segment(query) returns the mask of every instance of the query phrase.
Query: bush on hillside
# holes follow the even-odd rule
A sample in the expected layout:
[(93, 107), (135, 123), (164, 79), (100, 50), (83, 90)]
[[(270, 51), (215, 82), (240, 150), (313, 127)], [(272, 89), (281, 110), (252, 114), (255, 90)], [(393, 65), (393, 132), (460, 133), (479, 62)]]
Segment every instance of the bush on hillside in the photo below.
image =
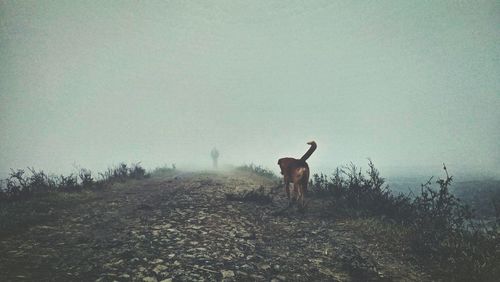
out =
[(420, 194), (412, 198), (405, 195), (395, 195), (391, 193), (371, 161), (369, 161), (369, 168), (365, 174), (353, 164), (337, 169), (330, 178), (322, 174), (313, 176), (310, 184), (313, 195), (330, 196), (335, 213), (340, 214), (379, 216), (408, 228), (408, 241), (414, 253), (421, 257), (423, 262), (436, 271), (441, 278), (456, 281), (493, 281), (496, 277), (500, 277), (500, 240), (498, 225), (491, 228), (477, 224), (473, 219), (473, 212), (449, 191), (453, 178), (448, 173), (446, 166), (443, 167), (446, 177), (435, 182), (439, 187), (432, 187), (432, 177), (427, 183), (422, 184)]
[(124, 181), (128, 179), (141, 179), (149, 176), (144, 168), (140, 167), (140, 163), (132, 164), (129, 168), (126, 164), (122, 163), (117, 166), (109, 169), (103, 173), (100, 173), (100, 178), (95, 180), (90, 170), (82, 169), (77, 174), (63, 175), (58, 176), (48, 175), (42, 171), (36, 171), (34, 168), (30, 168), (26, 171), (22, 169), (12, 170), (8, 177), (1, 183), (5, 183), (0, 188), (0, 201), (9, 201), (27, 199), (35, 195), (51, 192), (70, 192), (79, 191), (85, 189), (94, 189), (116, 181)]

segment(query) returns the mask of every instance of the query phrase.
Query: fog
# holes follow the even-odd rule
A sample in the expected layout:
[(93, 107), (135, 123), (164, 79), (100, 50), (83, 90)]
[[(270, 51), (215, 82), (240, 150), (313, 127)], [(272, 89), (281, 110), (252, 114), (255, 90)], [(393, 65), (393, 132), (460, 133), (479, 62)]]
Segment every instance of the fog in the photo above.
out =
[(276, 160), (283, 156), (300, 157), (308, 148), (307, 142), (314, 139), (319, 147), (308, 161), (313, 172), (333, 170), (337, 166), (352, 162), (366, 167), (368, 156), (385, 173), (438, 173), (444, 161), (452, 172), (466, 171), (498, 176), (500, 170), (500, 1), (148, 1), (0, 1), (0, 175), (8, 174), (10, 168), (33, 167), (56, 173), (65, 173), (79, 166), (99, 171), (119, 162), (140, 162), (146, 168), (175, 163), (179, 168), (201, 169), (210, 167), (210, 151), (215, 145), (221, 153), (219, 163), (237, 165), (253, 163), (277, 170)]

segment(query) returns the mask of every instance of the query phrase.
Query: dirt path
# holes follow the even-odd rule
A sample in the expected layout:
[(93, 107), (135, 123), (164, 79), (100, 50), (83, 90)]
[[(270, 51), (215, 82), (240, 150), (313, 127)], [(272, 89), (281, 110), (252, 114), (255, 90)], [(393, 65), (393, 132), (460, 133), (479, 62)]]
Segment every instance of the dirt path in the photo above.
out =
[(229, 173), (184, 173), (170, 177), (149, 179), (118, 184), (104, 191), (93, 193), (93, 196), (70, 209), (59, 210), (57, 219), (43, 225), (34, 226), (25, 232), (0, 239), (0, 281), (216, 281), (424, 281), (429, 279), (414, 266), (405, 263), (364, 240), (346, 225), (344, 221), (322, 216), (320, 211), (312, 209), (303, 215), (291, 209), (279, 215), (275, 214), (287, 203), (279, 191), (275, 196), (272, 204), (259, 205), (253, 202), (226, 201), (226, 193), (257, 189), (261, 186), (269, 190), (275, 187), (274, 183), (254, 176), (233, 172)]

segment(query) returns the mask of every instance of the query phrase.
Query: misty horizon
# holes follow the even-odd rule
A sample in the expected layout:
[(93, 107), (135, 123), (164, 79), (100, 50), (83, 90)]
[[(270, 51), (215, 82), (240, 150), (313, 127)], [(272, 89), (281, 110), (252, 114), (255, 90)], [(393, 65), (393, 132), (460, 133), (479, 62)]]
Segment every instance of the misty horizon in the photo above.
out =
[(119, 2), (1, 1), (0, 6), (0, 177), (8, 174), (10, 169), (32, 167), (57, 174), (71, 172), (77, 166), (99, 172), (119, 163), (140, 163), (147, 169), (174, 164), (180, 169), (206, 169), (211, 167), (210, 150), (215, 146), (220, 150), (220, 165), (256, 164), (278, 172), (277, 160), (282, 157), (300, 157), (310, 147), (305, 143), (314, 139), (319, 147), (308, 161), (313, 173), (328, 172), (351, 162), (366, 170), (369, 157), (381, 171), (381, 175), (439, 175), (444, 162), (452, 174), (500, 177), (500, 5), (496, 0), (474, 3), (450, 1), (418, 3), (394, 1), (367, 2), (299, 1), (183, 1)]

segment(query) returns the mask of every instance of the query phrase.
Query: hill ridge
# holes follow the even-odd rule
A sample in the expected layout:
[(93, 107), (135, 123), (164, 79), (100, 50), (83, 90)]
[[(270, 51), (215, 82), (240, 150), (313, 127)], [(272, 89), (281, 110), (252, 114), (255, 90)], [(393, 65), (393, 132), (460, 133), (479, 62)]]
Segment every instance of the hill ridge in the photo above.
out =
[[(388, 281), (392, 280), (425, 281), (429, 278), (415, 265), (407, 262), (362, 238), (348, 221), (326, 217), (316, 208), (322, 204), (316, 200), (310, 201), (310, 209), (304, 215), (288, 208), (285, 213), (275, 214), (287, 203), (280, 185), (270, 180), (246, 173), (232, 172), (199, 172), (179, 173), (173, 176), (130, 181), (115, 184), (108, 189), (98, 192), (84, 193), (78, 204), (51, 211), (58, 214), (53, 220), (32, 226), (15, 236), (6, 236), (1, 240), (0, 251), (4, 254), (0, 259), (0, 277), (2, 281), (18, 280), (153, 281), (188, 281), (198, 280), (255, 281), (307, 280), (314, 281)], [(227, 200), (226, 194), (260, 189), (264, 189), (274, 198), (271, 204)]]

